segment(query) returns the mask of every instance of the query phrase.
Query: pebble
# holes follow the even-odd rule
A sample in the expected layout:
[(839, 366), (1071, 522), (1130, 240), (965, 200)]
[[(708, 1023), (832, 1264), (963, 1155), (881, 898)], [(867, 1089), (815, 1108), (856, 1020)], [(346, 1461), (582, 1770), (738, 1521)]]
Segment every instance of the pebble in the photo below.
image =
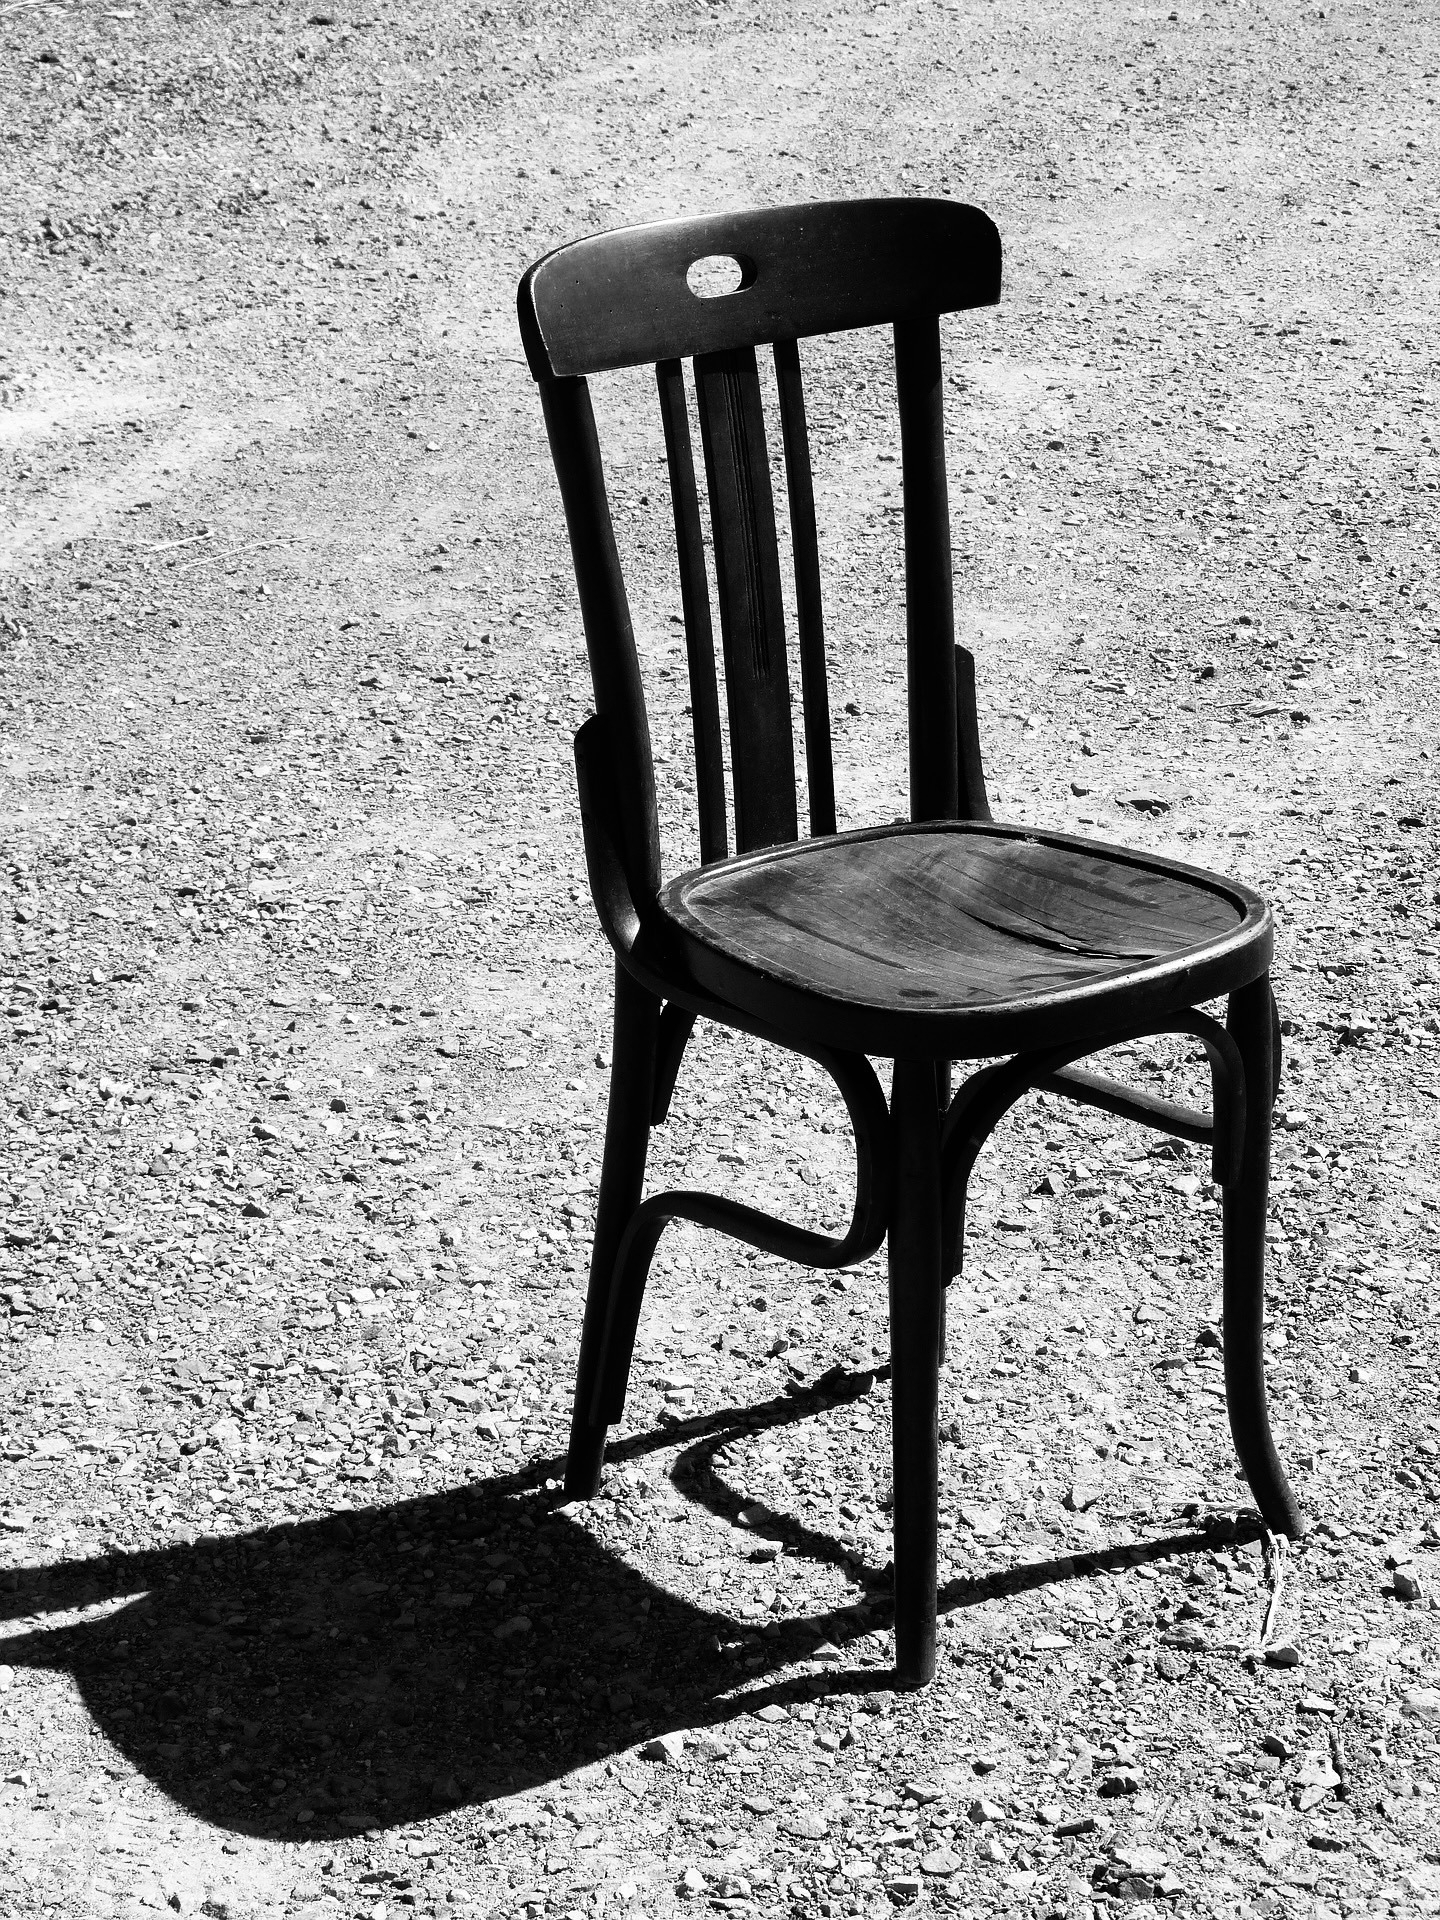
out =
[(1099, 1824), (1094, 1816), (1083, 1815), (1067, 1820), (1062, 1820), (1055, 1825), (1054, 1832), (1060, 1838), (1078, 1837), (1097, 1831)]
[(826, 1819), (817, 1812), (809, 1809), (800, 1809), (783, 1819), (780, 1824), (782, 1830), (793, 1837), (810, 1840), (818, 1840), (824, 1837), (828, 1830)]
[(922, 1856), (920, 1863), (922, 1874), (938, 1878), (947, 1877), (959, 1871), (964, 1864), (958, 1855), (948, 1849), (940, 1848)]
[(684, 1732), (674, 1731), (650, 1739), (640, 1749), (642, 1756), (647, 1759), (669, 1765), (680, 1765), (686, 1744)]
[(1121, 1768), (1106, 1776), (1100, 1783), (1097, 1790), (1099, 1797), (1103, 1799), (1127, 1797), (1138, 1792), (1141, 1784), (1138, 1773), (1132, 1768)]
[(905, 1783), (902, 1790), (903, 1796), (921, 1806), (931, 1804), (943, 1798), (943, 1791), (939, 1785), (926, 1779), (912, 1779)]
[(1415, 1602), (1422, 1598), (1423, 1589), (1418, 1575), (1405, 1567), (1395, 1570), (1393, 1577), (1393, 1590), (1396, 1598), (1403, 1602)]
[(1274, 1669), (1291, 1669), (1299, 1666), (1302, 1662), (1302, 1656), (1299, 1649), (1292, 1643), (1285, 1642), (1267, 1646), (1264, 1651), (1265, 1663)]
[(959, 1508), (960, 1517), (964, 1524), (981, 1537), (997, 1537), (1002, 1530), (1003, 1512), (997, 1508), (962, 1503)]

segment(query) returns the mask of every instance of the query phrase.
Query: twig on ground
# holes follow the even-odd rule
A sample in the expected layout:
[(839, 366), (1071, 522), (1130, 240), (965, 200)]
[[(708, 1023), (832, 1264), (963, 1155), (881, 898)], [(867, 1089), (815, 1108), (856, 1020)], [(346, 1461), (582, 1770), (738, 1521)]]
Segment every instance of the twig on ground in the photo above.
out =
[(188, 567), (207, 561), (219, 561), (249, 551), (274, 544), (268, 540), (257, 540), (235, 548), (216, 552), (197, 555), (184, 564)]
[(152, 544), (146, 550), (155, 553), (182, 547), (213, 538), (213, 533), (207, 530), (193, 535)]
[(1273, 1536), (1267, 1528), (1262, 1535), (1262, 1546), (1265, 1566), (1271, 1589), (1258, 1643), (1262, 1649), (1272, 1642), (1283, 1593), (1287, 1543), (1283, 1537)]

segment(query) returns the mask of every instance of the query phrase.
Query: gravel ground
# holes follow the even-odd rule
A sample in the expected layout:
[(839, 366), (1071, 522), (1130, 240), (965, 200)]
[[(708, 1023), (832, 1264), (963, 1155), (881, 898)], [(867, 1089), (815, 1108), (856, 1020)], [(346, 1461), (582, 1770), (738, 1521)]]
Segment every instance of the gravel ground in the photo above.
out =
[[(1440, 1018), (1434, 735), (1440, 624), (1435, 595), (1436, 25), (1417, 5), (752, 5), (389, 8), (384, 17), (256, 4), (87, 8), (0, 6), (3, 556), (0, 1291), (0, 1914), (658, 1915), (680, 1904), (757, 1914), (1401, 1914), (1439, 1912), (1435, 1295)], [(889, 1688), (886, 1335), (880, 1263), (828, 1281), (676, 1228), (661, 1245), (625, 1425), (597, 1502), (566, 1506), (558, 1489), (609, 1064), (607, 966), (584, 887), (568, 740), (589, 699), (558, 502), (511, 304), (525, 262), (574, 233), (666, 212), (863, 192), (944, 192), (985, 206), (1008, 246), (1003, 305), (946, 325), (959, 628), (977, 658), (989, 771), (1001, 816), (1077, 827), (1239, 873), (1275, 903), (1287, 1058), (1273, 1196), (1271, 1349), (1279, 1442), (1317, 1529), (1282, 1560), (1260, 1539), (1227, 1444), (1218, 1357), (1218, 1206), (1202, 1155), (1038, 1098), (1005, 1123), (981, 1166), (944, 1387), (942, 1668), (918, 1697)], [(895, 437), (886, 341), (864, 336), (806, 349), (834, 655), (842, 825), (895, 815), (904, 796)], [(655, 1153), (654, 1179), (712, 1182), (816, 1224), (848, 1213), (849, 1139), (829, 1084), (733, 1035), (698, 1038)], [(596, 384), (661, 749), (669, 872), (694, 857), (681, 646), (653, 396), (641, 375)], [(1126, 1069), (1155, 1090), (1194, 1083), (1175, 1051), (1147, 1042)]]

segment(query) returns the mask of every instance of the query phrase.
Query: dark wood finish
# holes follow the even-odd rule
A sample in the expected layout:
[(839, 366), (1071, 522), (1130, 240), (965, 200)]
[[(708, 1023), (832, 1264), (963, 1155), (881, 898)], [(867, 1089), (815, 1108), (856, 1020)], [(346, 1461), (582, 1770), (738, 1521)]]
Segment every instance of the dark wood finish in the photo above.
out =
[[(938, 1370), (943, 1353), (944, 1283), (963, 1262), (966, 1193), (979, 1153), (1005, 1111), (1036, 1087), (1209, 1146), (1224, 1199), (1225, 1373), (1235, 1448), (1267, 1524), (1293, 1534), (1305, 1526), (1270, 1438), (1263, 1367), (1263, 1262), (1271, 1103), (1279, 1074), (1277, 1018), (1268, 982), (1273, 928), (1265, 901), (1241, 883), (1145, 853), (991, 822), (980, 749), (973, 659), (955, 643), (937, 314), (998, 296), (999, 242), (983, 214), (934, 202), (872, 202), (673, 222), (580, 242), (535, 264), (520, 287), (521, 328), (542, 395), (571, 538), (597, 708), (574, 742), (587, 867), (600, 923), (617, 956), (616, 1025), (609, 1116), (566, 1480), (571, 1496), (595, 1491), (608, 1425), (621, 1416), (649, 1267), (667, 1222), (682, 1218), (816, 1268), (850, 1265), (889, 1239), (893, 1394), (897, 1680), (920, 1685), (934, 1672)], [(878, 320), (893, 324), (903, 461), (912, 824), (836, 835), (818, 541), (797, 339)], [(708, 1018), (815, 1059), (841, 1088), (857, 1141), (856, 1195), (845, 1235), (816, 1234), (722, 1195), (643, 1191), (649, 1127), (663, 1123), (695, 1019)], [(703, 864), (662, 887), (649, 728), (583, 372), (655, 359), (671, 484), (694, 713)], [(800, 843), (779, 558), (755, 347), (774, 346), (794, 554), (812, 837)], [(1157, 1031), (1191, 1036), (1210, 1058), (1212, 1098), (1208, 1115), (1078, 1067), (1085, 1056)], [(680, 359), (693, 355), (711, 512), (739, 852), (727, 856), (721, 732), (704, 549)], [(742, 292), (706, 302), (689, 292), (686, 269), (705, 253), (732, 253), (745, 267)], [(890, 1111), (867, 1053), (896, 1062)], [(979, 1067), (950, 1095), (952, 1062), (1010, 1056)], [(1227, 1029), (1198, 1008), (1229, 995)]]
[[(670, 221), (614, 231), (569, 243), (530, 266), (517, 294), (520, 327), (531, 372), (538, 381), (735, 349), (992, 304), (1000, 297), (1000, 235), (980, 210), (942, 200), (880, 200), (824, 203)], [(686, 275), (696, 260), (717, 255), (736, 257), (747, 272), (747, 285), (734, 294), (704, 300), (690, 291)]]
[(598, 717), (607, 723), (611, 765), (615, 782), (620, 855), (637, 902), (646, 901), (660, 882), (660, 856), (651, 741), (633, 632), (615, 541), (588, 388), (582, 379), (551, 381), (540, 389), (546, 424), (567, 522)]
[(761, 395), (753, 348), (696, 359), (695, 377), (710, 502), (728, 706), (736, 846), (740, 852), (795, 839), (798, 833), (790, 694), (779, 559)]
[(670, 359), (656, 368), (673, 506), (691, 698), (701, 856), (703, 864), (724, 858), (728, 850), (724, 781), (724, 765), (707, 575), (681, 362)]
[(622, 1415), (634, 1342), (651, 1262), (665, 1225), (678, 1218), (718, 1231), (759, 1249), (823, 1271), (844, 1268), (869, 1257), (880, 1246), (890, 1219), (893, 1169), (888, 1111), (873, 1069), (863, 1056), (834, 1055), (822, 1051), (809, 1054), (832, 1075), (845, 1101), (856, 1142), (856, 1190), (850, 1225), (841, 1239), (794, 1226), (727, 1197), (686, 1190), (664, 1191), (637, 1205), (615, 1259), (609, 1310), (594, 1385), (591, 1418), (596, 1421), (615, 1421)]
[(1066, 836), (940, 820), (919, 827), (874, 829), (781, 847), (677, 877), (660, 893), (660, 910), (675, 929), (690, 976), (710, 993), (768, 1023), (824, 1043), (885, 1055), (923, 1051), (936, 1058), (970, 1058), (1105, 1031), (1133, 1016), (1150, 1017), (1226, 990), (1241, 975), (1267, 967), (1272, 927), (1264, 902), (1247, 888), (1169, 861)]
[(1227, 1407), (1235, 1450), (1265, 1523), (1275, 1532), (1299, 1538), (1309, 1527), (1290, 1488), (1274, 1446), (1268, 1413), (1264, 1357), (1264, 1268), (1274, 1062), (1269, 979), (1263, 976), (1230, 996), (1227, 1025), (1243, 1062), (1248, 1098), (1243, 1151), (1237, 1181), (1223, 1191), (1223, 1333)]
[(954, 819), (960, 807), (950, 535), (943, 424), (943, 390), (937, 317), (926, 314), (896, 323), (894, 344), (901, 434), (905, 537), (906, 616), (911, 818), (915, 822)]
[(610, 1096), (587, 1299), (581, 1342), (566, 1475), (567, 1498), (591, 1498), (598, 1489), (607, 1425), (590, 1417), (603, 1366), (605, 1333), (613, 1314), (618, 1250), (641, 1198), (648, 1147), (660, 1003), (617, 963)]
[(793, 341), (780, 341), (774, 348), (796, 586), (797, 624), (805, 731), (809, 819), (812, 838), (836, 832), (834, 782), (818, 539), (807, 426), (798, 345)]
[(893, 1213), (889, 1230), (888, 1260), (891, 1349), (893, 1497), (896, 1675), (901, 1686), (924, 1685), (935, 1671), (938, 1471), (938, 1396), (944, 1290), (941, 1239), (940, 1132), (934, 1062), (896, 1060), (892, 1093), (892, 1126), (895, 1156)]
[(955, 679), (958, 768), (958, 817), (965, 820), (988, 822), (993, 818), (987, 794), (979, 733), (974, 655), (958, 644), (955, 650)]

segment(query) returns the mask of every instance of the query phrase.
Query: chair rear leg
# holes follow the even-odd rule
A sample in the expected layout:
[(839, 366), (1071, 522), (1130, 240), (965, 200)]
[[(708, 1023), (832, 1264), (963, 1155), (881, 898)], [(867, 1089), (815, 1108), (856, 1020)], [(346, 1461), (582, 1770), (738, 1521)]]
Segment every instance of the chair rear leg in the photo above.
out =
[(938, 1452), (938, 1398), (944, 1292), (941, 1224), (940, 1134), (934, 1063), (896, 1061), (891, 1108), (895, 1164), (888, 1248), (892, 1383), (896, 1678), (900, 1686), (920, 1686), (934, 1676), (936, 1656)]
[(1276, 1453), (1269, 1424), (1264, 1366), (1264, 1261), (1275, 1057), (1272, 1002), (1268, 978), (1264, 978), (1230, 996), (1227, 1024), (1243, 1059), (1247, 1094), (1244, 1144), (1238, 1182), (1225, 1189), (1223, 1203), (1224, 1355), (1227, 1404), (1232, 1435), (1240, 1463), (1265, 1523), (1275, 1532), (1297, 1538), (1308, 1529)]
[(568, 1498), (591, 1498), (598, 1489), (608, 1426), (604, 1420), (591, 1418), (596, 1387), (604, 1361), (605, 1333), (616, 1276), (616, 1257), (626, 1229), (641, 1199), (646, 1164), (654, 1090), (660, 1002), (617, 964), (613, 1046), (608, 1113), (586, 1308), (584, 1317), (564, 1489)]

